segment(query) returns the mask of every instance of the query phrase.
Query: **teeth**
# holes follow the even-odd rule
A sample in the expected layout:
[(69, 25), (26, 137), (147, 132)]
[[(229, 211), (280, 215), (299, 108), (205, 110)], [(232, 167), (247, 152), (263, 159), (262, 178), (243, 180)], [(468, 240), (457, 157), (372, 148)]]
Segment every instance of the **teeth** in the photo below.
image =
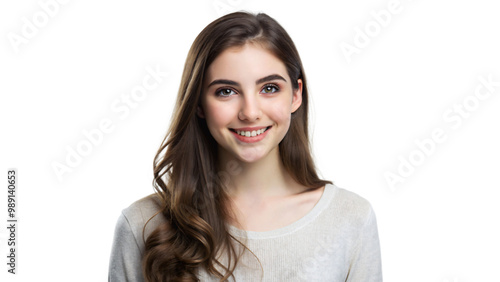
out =
[(242, 136), (250, 137), (254, 137), (259, 135), (265, 132), (266, 130), (266, 128), (264, 128), (254, 131), (244, 131), (236, 130), (237, 134), (241, 135)]

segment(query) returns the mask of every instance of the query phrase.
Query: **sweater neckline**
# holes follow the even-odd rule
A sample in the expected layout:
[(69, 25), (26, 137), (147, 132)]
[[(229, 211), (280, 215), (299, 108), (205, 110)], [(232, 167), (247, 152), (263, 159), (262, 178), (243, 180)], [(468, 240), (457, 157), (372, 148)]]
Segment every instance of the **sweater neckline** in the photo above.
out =
[(325, 184), (324, 190), (319, 200), (309, 212), (301, 218), (294, 222), (286, 226), (277, 229), (266, 231), (248, 231), (240, 229), (228, 223), (229, 232), (235, 236), (240, 237), (246, 237), (249, 239), (267, 239), (276, 237), (280, 237), (288, 234), (294, 232), (308, 224), (316, 218), (328, 205), (333, 197), (337, 187), (333, 184)]

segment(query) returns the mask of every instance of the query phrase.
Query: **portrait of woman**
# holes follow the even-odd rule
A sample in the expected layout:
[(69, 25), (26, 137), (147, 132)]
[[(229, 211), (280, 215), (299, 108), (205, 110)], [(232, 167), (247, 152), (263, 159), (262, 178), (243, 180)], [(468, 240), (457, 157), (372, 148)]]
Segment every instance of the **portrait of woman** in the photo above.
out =
[(109, 281), (382, 281), (381, 254), (375, 213), (370, 203), (361, 196), (335, 185), (332, 181), (321, 179), (314, 164), (309, 141), (308, 84), (299, 53), (288, 33), (276, 20), (264, 13), (234, 12), (218, 18), (203, 29), (192, 44), (185, 63), (174, 111), (168, 131), (154, 159), (154, 186), (156, 193), (136, 201), (124, 209), (117, 221), (109, 266)]

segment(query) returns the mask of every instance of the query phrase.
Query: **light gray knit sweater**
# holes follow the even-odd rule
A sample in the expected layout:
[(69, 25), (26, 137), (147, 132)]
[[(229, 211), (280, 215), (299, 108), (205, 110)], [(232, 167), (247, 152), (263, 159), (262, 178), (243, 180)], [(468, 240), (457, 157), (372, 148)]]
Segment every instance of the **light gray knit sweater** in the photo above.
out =
[[(236, 281), (358, 281), (382, 281), (381, 257), (376, 219), (373, 209), (368, 201), (354, 193), (328, 183), (320, 199), (310, 212), (297, 221), (285, 227), (270, 231), (262, 232), (244, 231), (229, 225), (229, 231), (248, 246), (259, 259), (261, 264), (250, 252), (246, 251), (235, 269), (234, 276)], [(122, 211), (116, 226), (109, 267), (109, 281), (143, 281), (141, 269), (141, 259), (144, 249), (142, 234), (144, 223), (159, 209), (152, 194), (151, 195), (137, 201)], [(157, 215), (147, 226), (145, 236), (149, 235), (154, 228), (162, 219)], [(200, 268), (198, 275), (201, 281), (219, 281)]]

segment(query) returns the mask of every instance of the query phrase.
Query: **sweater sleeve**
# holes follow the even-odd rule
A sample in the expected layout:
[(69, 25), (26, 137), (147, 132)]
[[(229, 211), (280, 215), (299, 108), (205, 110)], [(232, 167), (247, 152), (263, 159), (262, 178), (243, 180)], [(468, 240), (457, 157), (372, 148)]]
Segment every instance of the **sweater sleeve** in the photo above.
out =
[(123, 212), (122, 212), (116, 224), (110, 260), (108, 276), (108, 281), (112, 282), (119, 281), (125, 281), (129, 282), (144, 281), (143, 278), (141, 266), (141, 252), (139, 246), (133, 233), (129, 221)]
[(349, 273), (346, 282), (379, 282), (383, 281), (382, 277), (381, 256), (380, 246), (377, 225), (375, 214), (373, 210), (370, 206), (366, 221), (361, 230), (355, 246), (349, 269)]

